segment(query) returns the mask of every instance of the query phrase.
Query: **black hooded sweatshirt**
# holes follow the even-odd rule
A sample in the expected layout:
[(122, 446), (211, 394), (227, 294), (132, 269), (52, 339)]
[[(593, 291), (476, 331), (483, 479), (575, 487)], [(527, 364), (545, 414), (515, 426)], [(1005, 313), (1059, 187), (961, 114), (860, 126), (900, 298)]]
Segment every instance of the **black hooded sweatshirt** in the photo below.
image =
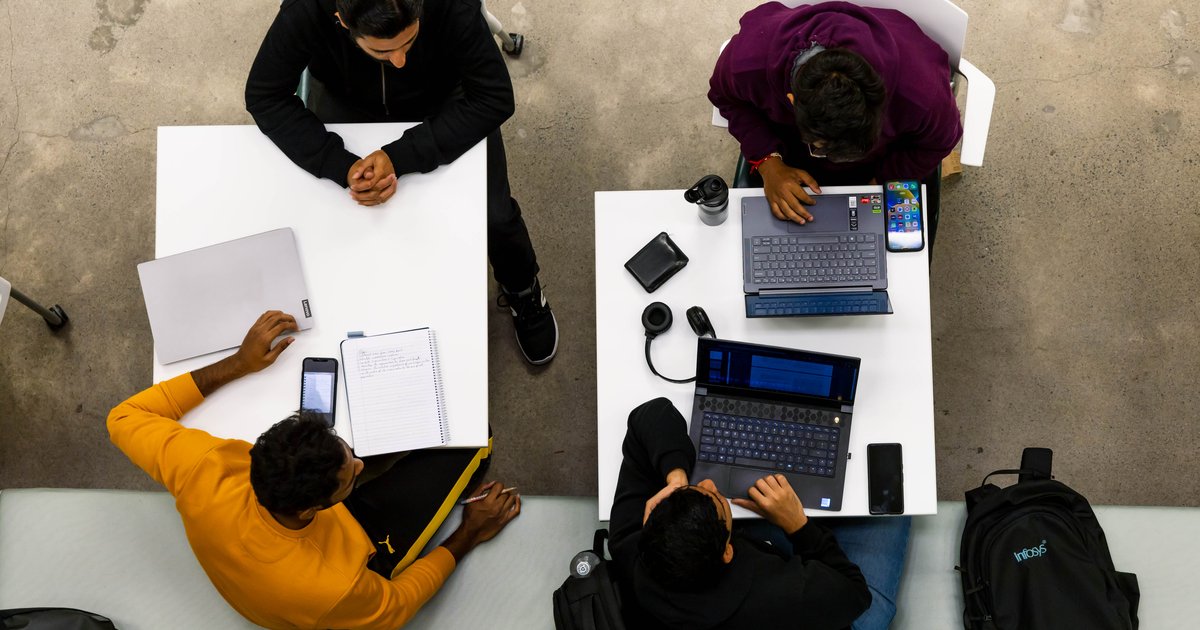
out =
[(340, 137), (326, 130), (324, 124), (294, 95), (305, 67), (336, 99), (364, 113), (360, 121), (404, 121), (421, 123), (384, 147), (398, 175), (430, 171), (457, 158), (503, 124), (514, 112), (513, 86), (500, 52), (482, 16), (479, 0), (425, 0), (416, 38), (403, 68), (375, 60), (358, 47), (346, 29), (337, 22), (335, 0), (285, 0), (267, 33), (252, 66), (246, 86), (246, 105), (258, 126), (294, 163), (316, 176), (329, 179), (345, 187), (348, 171), (359, 157), (346, 150)]
[(871, 596), (861, 571), (845, 555), (830, 532), (812, 520), (790, 537), (795, 553), (788, 559), (734, 532), (732, 539), (735, 555), (716, 585), (698, 592), (676, 592), (651, 580), (637, 556), (645, 502), (664, 487), (667, 473), (678, 467), (691, 472), (696, 456), (682, 416), (665, 397), (650, 401), (652, 412), (631, 417), (623, 447), (623, 458), (610, 520), (611, 534), (610, 549), (628, 620), (634, 628), (761, 630), (776, 629), (818, 630), (846, 628), (869, 607)]

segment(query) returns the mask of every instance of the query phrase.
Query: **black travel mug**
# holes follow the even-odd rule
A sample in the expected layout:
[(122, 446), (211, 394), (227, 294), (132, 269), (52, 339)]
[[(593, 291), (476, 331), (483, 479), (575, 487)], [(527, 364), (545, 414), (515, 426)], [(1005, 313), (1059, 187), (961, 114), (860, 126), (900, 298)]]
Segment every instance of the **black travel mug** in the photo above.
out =
[(684, 193), (685, 199), (689, 202), (698, 204), (699, 216), (702, 222), (710, 226), (716, 226), (721, 224), (727, 219), (728, 193), (728, 186), (724, 180), (717, 175), (706, 175)]

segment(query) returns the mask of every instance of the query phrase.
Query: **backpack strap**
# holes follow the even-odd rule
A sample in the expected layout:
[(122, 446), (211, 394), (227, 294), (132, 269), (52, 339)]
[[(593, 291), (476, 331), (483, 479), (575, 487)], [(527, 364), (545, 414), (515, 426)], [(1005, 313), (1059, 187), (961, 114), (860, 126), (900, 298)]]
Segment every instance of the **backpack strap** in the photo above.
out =
[(968, 513), (980, 502), (1000, 491), (998, 487), (988, 483), (988, 479), (994, 475), (1013, 474), (1018, 475), (1035, 473), (1035, 471), (1023, 469), (1003, 469), (994, 471), (988, 474), (977, 488), (968, 491), (964, 494)]
[(594, 535), (592, 551), (601, 559), (606, 559), (605, 550), (605, 543), (609, 536), (608, 530), (604, 528), (597, 529)]
[(1027, 447), (1022, 451), (1021, 469), (1034, 471), (1030, 474), (1021, 474), (1019, 481), (1023, 482), (1033, 480), (1047, 480), (1052, 479), (1052, 465), (1053, 451), (1047, 448)]

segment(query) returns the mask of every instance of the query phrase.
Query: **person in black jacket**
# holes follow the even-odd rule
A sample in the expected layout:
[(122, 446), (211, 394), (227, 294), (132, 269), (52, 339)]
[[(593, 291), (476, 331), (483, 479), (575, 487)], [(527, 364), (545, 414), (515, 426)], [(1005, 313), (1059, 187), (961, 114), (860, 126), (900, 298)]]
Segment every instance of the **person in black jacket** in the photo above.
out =
[[(519, 345), (527, 361), (536, 365), (551, 361), (557, 350), (558, 326), (537, 277), (539, 266), (518, 203), (511, 197), (500, 125), (514, 113), (513, 89), (507, 69), (482, 15), (479, 0), (284, 0), (254, 60), (246, 85), (246, 106), (258, 126), (293, 162), (310, 173), (348, 188), (352, 199), (369, 206), (387, 202), (397, 191), (397, 178), (409, 173), (426, 173), (453, 161), (486, 137), (487, 141), (487, 178), (488, 254), (501, 289), (501, 304), (511, 309)], [(340, 136), (326, 129), (325, 123), (419, 121), (398, 139), (361, 158), (346, 149)], [(295, 93), (306, 67), (312, 77), (308, 108)]]
[(733, 522), (729, 504), (709, 479), (691, 486), (688, 478), (696, 459), (684, 419), (669, 400), (660, 397), (637, 407), (630, 415), (610, 524), (610, 549), (628, 623), (634, 627), (696, 629), (794, 629), (887, 628), (892, 618), (907, 539), (909, 519), (848, 519), (847, 534), (863, 557), (876, 556), (868, 578), (846, 555), (833, 532), (806, 517), (799, 498), (782, 475), (765, 475), (749, 492), (751, 500), (733, 499), (733, 503), (761, 515), (767, 522)]

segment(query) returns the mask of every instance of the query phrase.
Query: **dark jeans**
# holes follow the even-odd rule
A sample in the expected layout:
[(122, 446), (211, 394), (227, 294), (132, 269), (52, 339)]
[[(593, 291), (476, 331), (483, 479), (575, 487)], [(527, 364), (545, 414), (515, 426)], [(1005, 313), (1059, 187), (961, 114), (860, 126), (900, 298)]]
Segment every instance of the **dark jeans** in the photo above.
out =
[[(487, 221), (488, 255), (497, 281), (509, 290), (519, 291), (531, 286), (539, 270), (534, 250), (518, 203), (511, 195), (506, 156), (501, 132), (498, 128), (487, 136)], [(366, 111), (338, 99), (326, 91), (319, 81), (311, 78), (308, 106), (324, 123), (405, 122), (403, 117), (386, 118)], [(449, 98), (460, 98), (457, 94)]]
[(360, 477), (373, 476), (354, 489), (344, 504), (375, 545), (375, 553), (368, 562), (368, 568), (388, 579), (409, 566), (418, 556), (464, 493), (474, 489), (490, 463), (490, 448), (477, 449), (427, 449), (408, 453), (402, 457), (387, 455), (364, 458), (365, 469)]
[[(907, 553), (911, 516), (892, 517), (823, 518), (818, 523), (831, 531), (849, 560), (856, 564), (863, 573), (872, 596), (871, 606), (853, 623), (852, 630), (887, 630), (896, 612), (896, 599)], [(786, 557), (792, 556), (792, 546), (783, 530), (763, 520), (744, 520), (735, 522), (735, 526), (743, 536), (768, 543)]]

